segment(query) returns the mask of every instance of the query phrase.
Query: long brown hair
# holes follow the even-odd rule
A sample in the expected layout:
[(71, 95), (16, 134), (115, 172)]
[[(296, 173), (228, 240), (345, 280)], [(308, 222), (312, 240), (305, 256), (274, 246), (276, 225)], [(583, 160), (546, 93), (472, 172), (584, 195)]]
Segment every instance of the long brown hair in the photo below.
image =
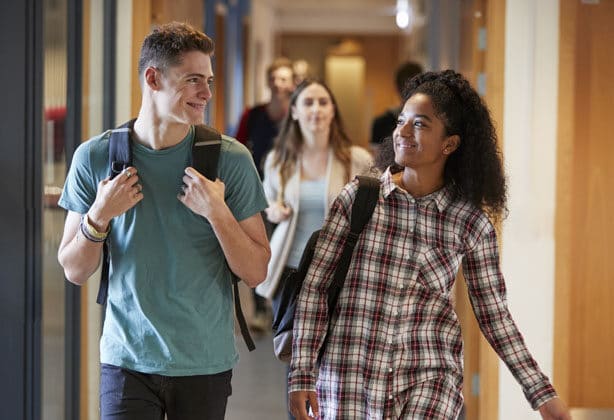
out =
[(307, 79), (297, 86), (290, 99), (290, 110), (284, 119), (282, 123), (280, 131), (274, 142), (273, 151), (273, 166), (279, 166), (280, 184), (280, 198), (283, 199), (285, 187), (287, 181), (295, 170), (299, 160), (304, 140), (298, 121), (293, 119), (291, 110), (296, 104), (298, 97), (304, 89), (313, 84), (317, 84), (321, 86), (326, 90), (330, 97), (334, 108), (334, 116), (331, 122), (329, 134), (329, 147), (331, 147), (335, 157), (344, 165), (345, 169), (346, 181), (349, 181), (351, 162), (351, 152), (350, 148), (352, 143), (345, 130), (341, 115), (335, 98), (332, 92), (329, 88), (323, 81), (316, 79)]

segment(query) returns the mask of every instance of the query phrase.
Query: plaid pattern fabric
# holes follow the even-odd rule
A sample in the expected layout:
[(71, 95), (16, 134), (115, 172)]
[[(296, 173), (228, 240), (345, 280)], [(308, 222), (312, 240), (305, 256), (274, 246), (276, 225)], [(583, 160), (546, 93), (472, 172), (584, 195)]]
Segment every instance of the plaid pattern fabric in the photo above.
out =
[(410, 390), (402, 395), (404, 399), (400, 401), (399, 405), (403, 406), (401, 414), (398, 418), (405, 419), (456, 419), (459, 415), (463, 405), (463, 400), (461, 390), (462, 380), (454, 382), (444, 375), (439, 376), (413, 385)]
[(531, 356), (507, 308), (504, 280), (500, 271), (498, 249), (495, 230), (484, 213), (465, 201), (456, 200), (447, 188), (417, 200), (393, 183), (388, 170), (382, 177), (382, 193), (372, 218), (359, 239), (338, 304), (332, 319), (332, 331), (318, 370), (316, 358), (327, 331), (326, 291), (332, 279), (348, 231), (351, 207), (357, 188), (357, 181), (347, 185), (334, 203), (322, 230), (312, 263), (302, 288), (296, 313), (289, 390), (317, 390), (321, 413), (325, 419), (436, 418), (453, 418), (463, 404), (461, 394), (463, 351), (460, 326), (452, 305), (451, 290), (461, 263), (470, 295), (470, 299), (482, 332), (517, 379), (534, 409), (555, 395), (554, 390)]

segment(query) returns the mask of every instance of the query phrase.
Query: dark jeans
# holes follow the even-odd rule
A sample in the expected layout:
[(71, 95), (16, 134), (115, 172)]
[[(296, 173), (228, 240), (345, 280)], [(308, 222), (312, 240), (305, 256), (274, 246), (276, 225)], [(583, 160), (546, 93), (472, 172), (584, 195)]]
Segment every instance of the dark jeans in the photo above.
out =
[(231, 393), (232, 370), (210, 375), (172, 377), (153, 374), (145, 374), (107, 364), (101, 364), (100, 400), (101, 420), (163, 420), (166, 413), (167, 420), (223, 420), (225, 415), (227, 400)]

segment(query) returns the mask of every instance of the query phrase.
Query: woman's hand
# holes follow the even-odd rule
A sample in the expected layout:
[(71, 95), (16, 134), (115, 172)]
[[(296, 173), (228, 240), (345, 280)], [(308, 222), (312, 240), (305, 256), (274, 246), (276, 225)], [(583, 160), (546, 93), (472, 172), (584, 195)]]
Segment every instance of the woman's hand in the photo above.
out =
[(558, 397), (549, 400), (540, 406), (538, 409), (543, 420), (571, 420), (571, 416), (568, 409), (562, 401)]
[[(306, 420), (315, 418), (315, 419), (319, 418), (319, 409), (316, 392), (312, 391), (295, 391), (289, 393), (289, 409), (293, 416), (298, 420)], [(312, 409), (310, 414), (308, 410), (309, 406)]]
[(281, 202), (277, 202), (265, 209), (268, 220), (272, 223), (276, 224), (288, 219), (292, 214), (292, 208), (288, 206)]

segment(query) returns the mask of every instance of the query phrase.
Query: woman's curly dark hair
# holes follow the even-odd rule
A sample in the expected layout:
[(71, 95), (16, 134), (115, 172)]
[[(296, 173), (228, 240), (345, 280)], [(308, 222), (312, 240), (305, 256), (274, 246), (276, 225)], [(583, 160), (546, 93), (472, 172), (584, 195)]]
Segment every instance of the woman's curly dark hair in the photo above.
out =
[[(403, 91), (403, 104), (414, 94), (421, 93), (429, 96), (437, 115), (443, 122), (447, 135), (459, 135), (460, 144), (456, 151), (450, 155), (446, 162), (444, 170), (444, 181), (456, 194), (482, 209), (495, 220), (506, 216), (507, 190), (501, 155), (497, 142), (496, 132), (488, 108), (478, 94), (461, 74), (450, 70), (438, 72), (424, 72), (407, 81)], [(393, 173), (404, 169), (395, 163), (393, 139), (389, 137), (382, 144), (376, 160), (376, 166), (383, 171), (390, 166)]]

